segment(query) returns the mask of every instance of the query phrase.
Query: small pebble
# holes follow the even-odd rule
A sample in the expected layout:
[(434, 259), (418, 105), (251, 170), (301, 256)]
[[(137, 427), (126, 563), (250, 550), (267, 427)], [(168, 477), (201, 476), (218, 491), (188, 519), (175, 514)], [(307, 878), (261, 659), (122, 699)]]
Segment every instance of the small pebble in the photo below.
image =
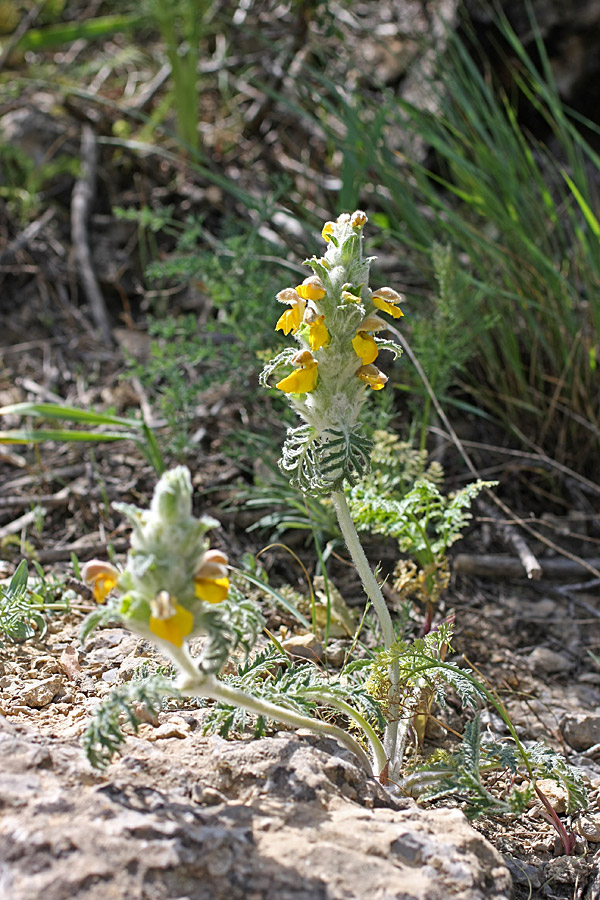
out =
[(572, 669), (573, 665), (569, 658), (562, 654), (545, 647), (537, 647), (528, 655), (528, 661), (533, 671), (539, 675), (566, 673)]

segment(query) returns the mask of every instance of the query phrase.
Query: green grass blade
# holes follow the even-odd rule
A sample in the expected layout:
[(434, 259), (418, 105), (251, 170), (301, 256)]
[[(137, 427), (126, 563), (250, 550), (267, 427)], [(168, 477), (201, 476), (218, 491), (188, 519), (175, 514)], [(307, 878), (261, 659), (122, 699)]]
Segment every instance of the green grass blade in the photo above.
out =
[(22, 52), (29, 51), (40, 51), (64, 45), (81, 39), (88, 40), (93, 40), (109, 36), (117, 32), (131, 30), (145, 23), (145, 19), (139, 16), (125, 15), (108, 15), (85, 21), (55, 24), (40, 28), (30, 28), (16, 44), (15, 50)]
[(19, 429), (0, 431), (0, 444), (18, 444), (41, 443), (46, 441), (69, 442), (106, 442), (129, 439), (139, 444), (139, 434), (122, 432), (99, 432), (58, 429), (52, 430), (41, 429), (37, 430)]
[(561, 173), (568, 185), (584, 216), (586, 221), (591, 229), (596, 238), (600, 238), (600, 223), (571, 177), (567, 173), (563, 168)]
[(28, 415), (51, 419), (63, 419), (69, 421), (85, 423), (92, 425), (110, 425), (123, 426), (129, 428), (144, 429), (144, 424), (143, 420), (130, 419), (76, 408), (52, 403), (23, 402), (0, 407), (0, 415), (6, 415), (10, 414), (27, 416)]

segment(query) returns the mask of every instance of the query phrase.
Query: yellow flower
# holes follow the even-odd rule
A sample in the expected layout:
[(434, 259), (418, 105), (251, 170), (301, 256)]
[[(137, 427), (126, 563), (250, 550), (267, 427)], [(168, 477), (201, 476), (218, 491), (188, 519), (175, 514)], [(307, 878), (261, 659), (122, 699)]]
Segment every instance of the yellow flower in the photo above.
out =
[(395, 305), (402, 300), (402, 296), (390, 287), (383, 287), (372, 293), (372, 301), (375, 307), (390, 314), (394, 318), (399, 318), (404, 315), (400, 308)]
[(275, 330), (282, 330), (286, 336), (291, 332), (295, 334), (298, 330), (302, 321), (306, 307), (306, 301), (300, 297), (296, 290), (288, 288), (281, 291), (276, 295), (279, 302), (290, 305), (291, 309), (285, 311), (280, 317), (276, 325)]
[(167, 591), (161, 591), (151, 603), (151, 615), (149, 621), (149, 628), (155, 636), (176, 646), (181, 647), (184, 639), (192, 632), (194, 625), (194, 615), (171, 598)]
[(282, 330), (285, 335), (289, 334), (291, 332), (295, 334), (300, 326), (302, 319), (301, 311), (299, 305), (297, 305), (286, 311), (279, 318), (276, 325), (275, 330)]
[(375, 366), (371, 364), (367, 364), (360, 367), (356, 372), (357, 377), (362, 381), (369, 385), (374, 390), (379, 390), (384, 387), (388, 380), (387, 376)]
[(81, 572), (84, 583), (91, 585), (94, 599), (99, 604), (103, 604), (108, 595), (117, 584), (120, 574), (119, 570), (109, 563), (101, 560), (91, 560), (83, 566)]
[(328, 243), (331, 239), (331, 235), (333, 231), (334, 225), (333, 221), (329, 221), (325, 223), (325, 224), (322, 230), (321, 234), (324, 240)]
[(360, 330), (352, 341), (352, 345), (358, 357), (362, 359), (363, 365), (367, 365), (374, 362), (378, 355), (378, 349), (375, 339), (369, 334)]
[(309, 345), (312, 351), (316, 351), (330, 343), (330, 335), (324, 323), (324, 316), (321, 316), (309, 325)]
[(206, 551), (203, 557), (202, 564), (196, 572), (194, 579), (194, 591), (197, 598), (212, 604), (221, 602), (226, 598), (229, 590), (229, 580), (227, 576), (227, 557), (222, 551), (213, 549)]
[(361, 298), (347, 290), (342, 290), (341, 294), (342, 300), (346, 302), (357, 303), (361, 303)]
[(222, 602), (228, 595), (230, 583), (228, 577), (209, 578), (196, 576), (194, 579), (194, 591), (197, 598), (209, 603), (214, 604)]
[(319, 277), (314, 275), (305, 279), (301, 285), (297, 285), (295, 289), (299, 296), (305, 300), (317, 301), (321, 299), (326, 295), (326, 291)]
[(274, 386), (285, 393), (307, 393), (313, 391), (317, 385), (318, 377), (318, 364), (316, 360), (304, 367), (297, 369)]

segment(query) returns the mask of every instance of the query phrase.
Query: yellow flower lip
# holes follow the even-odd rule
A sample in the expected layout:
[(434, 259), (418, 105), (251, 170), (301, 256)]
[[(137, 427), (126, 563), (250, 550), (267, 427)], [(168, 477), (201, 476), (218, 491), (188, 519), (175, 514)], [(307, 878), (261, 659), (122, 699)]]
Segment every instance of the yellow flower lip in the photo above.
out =
[(295, 289), (301, 298), (307, 301), (318, 301), (326, 295), (326, 291), (321, 280), (318, 276), (314, 275), (308, 277), (299, 285)]
[(387, 376), (375, 366), (371, 364), (366, 364), (358, 368), (355, 374), (357, 377), (368, 385), (374, 390), (379, 390), (384, 387), (388, 380)]
[(376, 308), (388, 313), (394, 318), (399, 318), (404, 315), (402, 310), (395, 305), (403, 300), (403, 296), (390, 287), (382, 287), (372, 293), (372, 300), (373, 304)]
[(91, 585), (94, 599), (99, 604), (103, 603), (108, 595), (117, 584), (120, 576), (119, 570), (114, 566), (106, 561), (94, 559), (85, 563), (81, 570), (82, 579), (86, 584)]
[(228, 594), (230, 582), (228, 577), (208, 578), (196, 575), (194, 579), (194, 592), (196, 597), (211, 604), (216, 604), (225, 600)]
[(152, 633), (159, 639), (170, 643), (177, 647), (181, 647), (185, 638), (194, 630), (194, 618), (193, 614), (175, 601), (166, 590), (159, 592), (151, 603), (151, 615), (149, 621), (149, 627)]
[(362, 361), (364, 366), (373, 363), (378, 355), (378, 348), (375, 339), (370, 335), (360, 330), (352, 341), (353, 348), (356, 354)]
[(293, 288), (287, 288), (280, 292), (276, 295), (279, 302), (290, 305), (291, 309), (285, 311), (279, 318), (275, 326), (275, 330), (282, 330), (285, 335), (291, 333), (296, 334), (303, 320), (306, 307), (306, 303)]
[(324, 226), (321, 233), (322, 237), (326, 242), (330, 242), (335, 222), (334, 224), (332, 221), (327, 221)]
[(312, 351), (317, 351), (330, 343), (330, 335), (324, 323), (325, 316), (321, 316), (309, 326), (309, 345)]
[[(318, 381), (318, 361), (314, 360), (305, 366), (296, 370), (275, 385), (276, 388), (286, 393), (309, 393), (315, 389)], [(305, 350), (295, 355), (306, 354), (312, 356), (309, 352)]]
[(346, 302), (355, 303), (361, 303), (361, 298), (349, 291), (344, 289), (341, 293), (342, 300)]

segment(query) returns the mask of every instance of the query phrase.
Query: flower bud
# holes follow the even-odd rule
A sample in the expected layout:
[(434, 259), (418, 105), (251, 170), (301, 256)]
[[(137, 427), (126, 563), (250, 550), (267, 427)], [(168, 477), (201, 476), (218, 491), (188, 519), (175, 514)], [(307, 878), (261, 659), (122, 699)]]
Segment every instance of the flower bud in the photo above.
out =
[(360, 228), (364, 226), (368, 220), (366, 214), (361, 210), (357, 210), (350, 216), (350, 222), (352, 226), (356, 228)]

